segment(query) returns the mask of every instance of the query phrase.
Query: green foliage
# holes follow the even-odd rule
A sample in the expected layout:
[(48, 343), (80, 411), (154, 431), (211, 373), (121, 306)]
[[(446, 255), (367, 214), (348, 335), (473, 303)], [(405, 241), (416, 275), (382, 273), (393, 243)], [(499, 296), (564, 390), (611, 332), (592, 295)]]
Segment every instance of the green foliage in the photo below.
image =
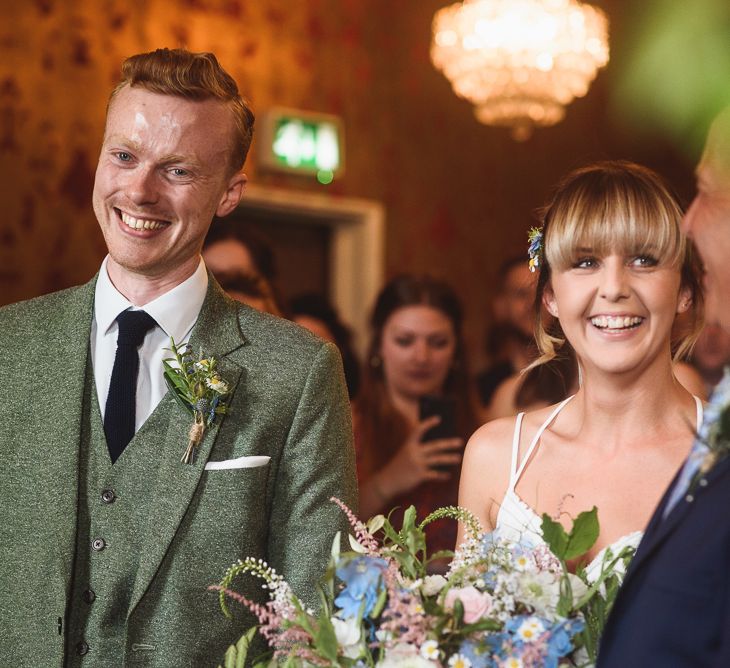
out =
[(447, 506), (438, 509), (427, 516), (418, 527), (422, 529), (433, 521), (444, 518), (448, 518), (456, 520), (464, 524), (470, 537), (477, 538), (485, 531), (474, 514), (467, 509), (455, 506)]
[(334, 629), (328, 613), (325, 612), (320, 614), (318, 619), (319, 623), (313, 634), (314, 643), (319, 649), (323, 657), (335, 664), (337, 663), (338, 655), (338, 644)]
[(572, 560), (585, 554), (597, 540), (599, 533), (599, 524), (597, 514), (597, 509), (594, 505), (591, 511), (584, 511), (574, 520), (572, 529), (568, 534), (561, 524), (551, 519), (547, 514), (543, 514), (541, 527), (544, 539), (553, 553), (563, 562)]
[(616, 571), (618, 563), (622, 563), (624, 572), (636, 551), (634, 547), (625, 547), (618, 554), (614, 555), (611, 549), (607, 550), (603, 561), (600, 575), (576, 604), (576, 608), (580, 608), (585, 618), (586, 626), (581, 635), (581, 640), (591, 662), (595, 663), (597, 655), (601, 634), (620, 587), (621, 581)]
[(239, 639), (235, 645), (231, 645), (225, 653), (223, 666), (218, 665), (218, 668), (243, 668), (249, 651), (250, 646), (257, 632), (257, 627), (252, 627)]

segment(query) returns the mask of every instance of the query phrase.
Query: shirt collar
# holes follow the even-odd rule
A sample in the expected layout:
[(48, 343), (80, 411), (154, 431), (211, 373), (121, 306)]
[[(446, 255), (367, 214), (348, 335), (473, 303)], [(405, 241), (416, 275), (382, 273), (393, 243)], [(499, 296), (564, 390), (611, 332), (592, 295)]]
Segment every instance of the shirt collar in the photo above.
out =
[[(205, 265), (201, 257), (196, 271), (186, 280), (144, 306), (144, 310), (151, 316), (164, 331), (168, 337), (172, 337), (178, 345), (183, 342), (183, 338), (189, 333), (196, 321), (207, 293), (208, 277)], [(118, 315), (128, 308), (136, 308), (112, 284), (107, 271), (108, 255), (102, 263), (95, 291), (94, 313), (99, 333), (106, 334)]]

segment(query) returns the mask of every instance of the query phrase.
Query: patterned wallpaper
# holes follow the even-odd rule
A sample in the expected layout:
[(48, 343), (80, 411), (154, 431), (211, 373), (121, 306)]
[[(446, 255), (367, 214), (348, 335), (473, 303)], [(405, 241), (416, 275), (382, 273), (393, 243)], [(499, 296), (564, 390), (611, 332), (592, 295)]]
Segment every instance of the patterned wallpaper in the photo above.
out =
[[(598, 77), (587, 97), (572, 104), (562, 125), (539, 131), (526, 143), (515, 143), (506, 131), (484, 126), (475, 121), (470, 105), (453, 94), (447, 81), (431, 66), (428, 56), (431, 18), (445, 0), (77, 0), (30, 0), (4, 4), (0, 35), (0, 191), (4, 210), (0, 223), (0, 303), (7, 303), (85, 281), (96, 271), (105, 249), (90, 206), (94, 171), (102, 133), (107, 95), (117, 79), (121, 60), (133, 53), (163, 46), (214, 51), (258, 111), (276, 105), (335, 113), (345, 118), (348, 172), (329, 186), (256, 172), (256, 142), (246, 170), (253, 183), (382, 200), (387, 212), (387, 272), (429, 271), (450, 280), (462, 294), (467, 308), (467, 336), (478, 349), (498, 265), (503, 258), (523, 250), (527, 230), (554, 183), (571, 168), (596, 159), (618, 157), (638, 160), (661, 170), (685, 198), (692, 194), (692, 164), (665, 143), (637, 138), (608, 113), (613, 64)], [(611, 17), (614, 54), (619, 53), (630, 0), (602, 2)]]

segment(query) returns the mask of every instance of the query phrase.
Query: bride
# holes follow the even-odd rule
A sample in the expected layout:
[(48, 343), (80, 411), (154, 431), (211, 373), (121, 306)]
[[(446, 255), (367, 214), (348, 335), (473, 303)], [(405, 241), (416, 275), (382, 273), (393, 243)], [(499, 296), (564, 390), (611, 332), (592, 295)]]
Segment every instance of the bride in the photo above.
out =
[[(533, 365), (545, 364), (559, 356), (575, 354), (582, 382), (576, 393), (558, 405), (485, 424), (470, 438), (464, 455), (458, 503), (475, 513), (485, 528), (497, 529), (507, 538), (527, 535), (539, 539), (542, 513), (568, 524), (582, 511), (598, 506), (601, 534), (589, 555), (588, 577), (601, 559), (594, 559), (603, 549), (638, 545), (641, 534), (661, 496), (688, 453), (702, 416), (702, 402), (685, 390), (672, 373), (672, 359), (688, 352), (702, 325), (702, 297), (699, 271), (690, 247), (680, 231), (681, 210), (657, 175), (645, 167), (625, 162), (604, 162), (572, 172), (560, 185), (545, 212), (542, 245), (533, 254), (539, 267), (536, 337), (542, 354)], [(682, 313), (687, 321), (683, 334), (673, 345), (671, 335), (676, 316)], [(540, 317), (541, 302), (556, 320), (547, 330)]]

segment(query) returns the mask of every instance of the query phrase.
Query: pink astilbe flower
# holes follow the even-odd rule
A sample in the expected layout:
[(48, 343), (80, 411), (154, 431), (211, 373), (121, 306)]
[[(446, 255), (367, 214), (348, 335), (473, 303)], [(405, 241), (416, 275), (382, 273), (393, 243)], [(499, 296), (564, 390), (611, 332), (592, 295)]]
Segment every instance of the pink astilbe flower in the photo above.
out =
[(403, 587), (400, 580), (397, 564), (391, 561), (387, 570), (384, 575), (384, 580), (388, 593), (387, 603), (382, 615), (380, 629), (386, 632), (386, 646), (392, 647), (398, 644), (412, 644), (420, 647), (427, 639), (427, 633), (429, 629), (428, 620), (425, 614), (420, 597), (417, 592)]
[(257, 603), (246, 597), (232, 590), (214, 584), (207, 589), (222, 592), (227, 596), (247, 608), (259, 621), (259, 631), (264, 638), (269, 642), (274, 642), (281, 634), (281, 630), (284, 619), (275, 611), (273, 600), (263, 604)]
[(366, 550), (369, 555), (380, 556), (380, 548), (376, 539), (368, 530), (366, 526), (353, 512), (345, 503), (336, 497), (331, 497), (330, 500), (340, 507), (347, 517), (349, 522), (355, 533), (356, 538), (358, 542)]
[(282, 617), (277, 610), (277, 600), (272, 600), (264, 604), (259, 604), (232, 590), (212, 585), (209, 589), (221, 592), (247, 608), (259, 620), (259, 632), (274, 651), (275, 658), (286, 658), (293, 655), (303, 659), (312, 664), (324, 666), (329, 665), (328, 661), (324, 660), (311, 650), (309, 646), (313, 640), (311, 634), (293, 621), (291, 617)]

